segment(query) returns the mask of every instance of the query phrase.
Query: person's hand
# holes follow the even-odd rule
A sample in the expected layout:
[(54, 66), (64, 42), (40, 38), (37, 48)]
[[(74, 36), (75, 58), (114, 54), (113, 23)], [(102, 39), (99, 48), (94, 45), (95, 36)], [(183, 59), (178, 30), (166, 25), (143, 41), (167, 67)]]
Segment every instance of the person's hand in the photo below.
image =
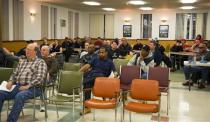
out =
[(6, 87), (9, 91), (12, 87), (13, 83), (10, 81), (9, 81), (6, 86)]
[(21, 86), (19, 89), (19, 91), (21, 91), (29, 89), (30, 85), (25, 85), (27, 86)]

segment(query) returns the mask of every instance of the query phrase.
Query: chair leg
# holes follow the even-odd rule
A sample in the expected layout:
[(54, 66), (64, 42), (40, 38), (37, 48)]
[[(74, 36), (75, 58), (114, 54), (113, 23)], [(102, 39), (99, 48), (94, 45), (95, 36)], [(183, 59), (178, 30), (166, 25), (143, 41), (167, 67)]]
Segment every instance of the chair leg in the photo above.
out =
[(74, 117), (75, 113), (74, 115), (75, 103), (75, 97), (74, 88), (73, 90), (73, 107), (72, 105), (73, 108), (72, 113), (73, 111), (72, 116), (73, 116), (73, 120), (74, 122)]
[(47, 103), (46, 99), (47, 101), (46, 91), (43, 91), (44, 94), (42, 95), (44, 96), (43, 99), (45, 110), (45, 118), (48, 118), (47, 109)]
[(59, 118), (58, 110), (57, 103), (55, 102), (57, 115), (57, 118)]
[(131, 111), (129, 111), (129, 121), (131, 122)]
[(160, 110), (158, 113), (158, 122), (160, 122)]
[(35, 108), (36, 110), (35, 106), (36, 102), (35, 104), (35, 97), (33, 100), (33, 121), (35, 121)]
[(9, 106), (10, 108), (9, 103), (9, 99), (7, 102), (7, 116), (8, 118), (9, 108), (10, 110)]
[(96, 121), (95, 116), (95, 109), (93, 109), (93, 121)]
[(117, 108), (115, 108), (115, 122), (117, 121)]
[(169, 112), (169, 100), (170, 102), (169, 97), (169, 91), (167, 94), (167, 116)]

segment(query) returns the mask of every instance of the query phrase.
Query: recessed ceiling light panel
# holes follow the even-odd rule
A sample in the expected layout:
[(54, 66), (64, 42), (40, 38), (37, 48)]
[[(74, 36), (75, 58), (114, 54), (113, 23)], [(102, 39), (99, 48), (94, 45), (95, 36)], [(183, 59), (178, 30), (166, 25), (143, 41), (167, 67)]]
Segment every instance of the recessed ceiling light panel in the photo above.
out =
[(130, 0), (132, 1), (128, 1), (127, 4), (138, 5), (143, 5), (147, 3), (141, 0)]
[(142, 7), (138, 9), (142, 10), (152, 10), (154, 8), (150, 7)]
[(103, 10), (108, 11), (115, 11), (117, 9), (111, 8), (102, 8)]
[(182, 6), (184, 7), (180, 7), (180, 8), (185, 10), (194, 9), (196, 7), (190, 6)]
[(85, 1), (81, 3), (92, 6), (97, 6), (102, 5), (98, 2), (92, 1)]
[(193, 3), (197, 2), (197, 0), (180, 0), (180, 2), (184, 4)]

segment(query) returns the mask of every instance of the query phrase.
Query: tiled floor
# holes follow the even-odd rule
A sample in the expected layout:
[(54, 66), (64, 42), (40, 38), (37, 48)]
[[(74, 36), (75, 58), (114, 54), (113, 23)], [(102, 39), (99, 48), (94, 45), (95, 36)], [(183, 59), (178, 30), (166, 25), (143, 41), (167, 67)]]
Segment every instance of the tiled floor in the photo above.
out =
[[(171, 91), (170, 89), (171, 94), (170, 101), (171, 106), (168, 117), (166, 114), (166, 97), (162, 95), (161, 112), (161, 116), (163, 117), (164, 121), (161, 122), (167, 122), (167, 118), (169, 122), (210, 122), (210, 88), (207, 88), (203, 90), (200, 90), (195, 87), (193, 87), (192, 91), (188, 91), (188, 88), (183, 87), (182, 84), (184, 78), (182, 73), (180, 72), (174, 72), (176, 73), (171, 73)], [(74, 121), (72, 115), (72, 113), (71, 104), (60, 105), (59, 108), (59, 113), (60, 117), (58, 118), (57, 118), (55, 106), (50, 104), (49, 106), (48, 104), (48, 114), (49, 116), (47, 120), (44, 119), (44, 113), (40, 112), (37, 109), (36, 113), (36, 117), (39, 122), (49, 121), (47, 122), (74, 122), (72, 121), (81, 122), (92, 122), (93, 115), (92, 113), (85, 115), (84, 120), (83, 119), (83, 118), (79, 116), (79, 112), (81, 107), (78, 104), (75, 111)], [(113, 122), (114, 120), (114, 110), (95, 110), (96, 116), (96, 122)], [(132, 113), (132, 122), (153, 122), (155, 121), (151, 120), (152, 116), (151, 114), (142, 114)], [(31, 120), (32, 110), (32, 106), (28, 105), (27, 105), (23, 112), (27, 115), (23, 119), (23, 117), (20, 118), (20, 122), (30, 122)], [(120, 122), (121, 118), (122, 104), (118, 106), (118, 114), (117, 121)], [(129, 120), (129, 115), (127, 110), (125, 114), (125, 118), (124, 122), (128, 122)], [(4, 122), (6, 118), (6, 111), (2, 112), (2, 121)], [(153, 114), (154, 117), (157, 114)]]

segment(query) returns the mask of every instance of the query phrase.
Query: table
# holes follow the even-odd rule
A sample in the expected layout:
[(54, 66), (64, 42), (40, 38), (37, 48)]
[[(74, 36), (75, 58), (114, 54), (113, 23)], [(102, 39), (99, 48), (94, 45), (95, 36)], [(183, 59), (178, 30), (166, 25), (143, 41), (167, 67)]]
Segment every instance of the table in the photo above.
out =
[(179, 59), (179, 65), (180, 67), (182, 63), (181, 56), (195, 56), (198, 54), (194, 52), (169, 52), (170, 58), (172, 54), (173, 56), (174, 54), (174, 62), (176, 66), (177, 56), (180, 56), (178, 57)]
[(189, 63), (189, 61), (184, 61), (184, 65), (187, 66), (199, 66), (206, 67), (210, 67), (210, 62), (204, 63), (199, 62), (201, 61), (197, 61), (193, 63), (194, 62)]
[[(206, 67), (210, 67), (210, 62), (204, 63), (199, 62), (201, 61), (191, 62), (189, 64), (189, 61), (184, 61), (184, 65), (187, 66), (195, 66)], [(191, 89), (191, 85), (189, 83), (189, 92)]]

